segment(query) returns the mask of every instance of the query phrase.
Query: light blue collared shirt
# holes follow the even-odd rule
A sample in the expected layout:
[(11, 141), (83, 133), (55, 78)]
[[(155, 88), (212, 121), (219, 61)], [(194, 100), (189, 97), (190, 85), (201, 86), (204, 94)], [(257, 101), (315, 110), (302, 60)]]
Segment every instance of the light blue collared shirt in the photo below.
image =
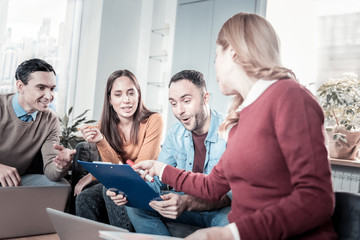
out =
[[(12, 105), (15, 113), (18, 118), (22, 120), (21, 118), (28, 114), (22, 107), (19, 103), (18, 100), (18, 93), (16, 93), (13, 97), (12, 101)], [(33, 121), (35, 121), (38, 111), (36, 111), (30, 114), (29, 114), (32, 118)]]

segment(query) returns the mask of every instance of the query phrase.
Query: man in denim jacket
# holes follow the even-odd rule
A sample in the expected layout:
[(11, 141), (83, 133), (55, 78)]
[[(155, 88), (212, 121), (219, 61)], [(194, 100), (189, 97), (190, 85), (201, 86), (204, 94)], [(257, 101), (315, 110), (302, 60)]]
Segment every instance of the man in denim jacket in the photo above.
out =
[[(169, 86), (169, 101), (175, 116), (180, 122), (173, 125), (167, 136), (159, 156), (158, 160), (187, 171), (200, 172), (208, 175), (217, 163), (222, 155), (226, 147), (226, 142), (218, 135), (218, 128), (223, 120), (223, 116), (215, 111), (210, 109), (208, 104), (209, 98), (204, 79), (202, 73), (192, 70), (184, 70), (174, 75), (170, 81)], [(218, 202), (207, 202), (189, 195), (177, 192), (173, 189), (166, 194), (162, 195), (163, 201), (151, 201), (150, 206), (156, 211), (150, 211), (127, 207), (127, 213), (137, 233), (143, 233), (165, 235), (171, 236), (165, 222), (178, 222), (203, 227), (224, 226), (228, 224), (227, 215), (230, 210), (230, 205), (231, 201), (228, 195), (224, 195), (222, 199)], [(158, 191), (160, 189), (164, 190), (164, 185), (156, 178), (156, 187), (152, 186)]]

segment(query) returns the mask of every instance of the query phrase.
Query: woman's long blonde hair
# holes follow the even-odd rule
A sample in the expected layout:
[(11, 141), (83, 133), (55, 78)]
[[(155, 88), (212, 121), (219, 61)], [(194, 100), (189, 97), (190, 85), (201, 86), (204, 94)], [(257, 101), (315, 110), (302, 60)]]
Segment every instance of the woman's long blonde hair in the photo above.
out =
[[(249, 77), (257, 79), (270, 80), (291, 78), (296, 79), (295, 74), (289, 69), (282, 66), (280, 61), (279, 40), (275, 31), (269, 22), (263, 18), (255, 14), (247, 13), (238, 13), (226, 21), (219, 32), (216, 43), (221, 46), (224, 51), (231, 45), (237, 56), (236, 61)], [(232, 100), (229, 107), (228, 114), (225, 120), (219, 128), (221, 135), (226, 136), (229, 129), (237, 123), (239, 118), (239, 113), (236, 111), (243, 101), (244, 100), (241, 95), (235, 95)]]

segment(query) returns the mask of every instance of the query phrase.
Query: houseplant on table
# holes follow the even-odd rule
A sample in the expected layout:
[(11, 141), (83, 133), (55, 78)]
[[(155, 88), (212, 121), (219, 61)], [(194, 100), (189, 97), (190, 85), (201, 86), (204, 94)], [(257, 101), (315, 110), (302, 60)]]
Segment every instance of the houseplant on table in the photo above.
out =
[(358, 154), (358, 148), (360, 145), (360, 82), (357, 75), (354, 73), (344, 73), (342, 78), (338, 79), (332, 79), (320, 86), (318, 90), (319, 100), (325, 115), (325, 124), (328, 142), (328, 146), (329, 156), (333, 158), (355, 160)]

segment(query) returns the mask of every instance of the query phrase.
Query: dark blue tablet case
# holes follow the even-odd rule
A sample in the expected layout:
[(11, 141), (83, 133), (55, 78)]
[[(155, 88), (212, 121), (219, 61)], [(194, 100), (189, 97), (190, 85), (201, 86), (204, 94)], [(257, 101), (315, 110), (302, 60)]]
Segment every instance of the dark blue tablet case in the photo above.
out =
[(130, 207), (138, 208), (148, 210), (153, 210), (149, 205), (150, 200), (160, 200), (159, 195), (140, 177), (138, 173), (134, 171), (130, 165), (126, 164), (121, 165), (117, 164), (87, 162), (79, 160), (77, 161), (98, 180), (103, 184), (106, 188), (119, 193), (123, 193), (127, 198), (128, 202), (126, 205)]

